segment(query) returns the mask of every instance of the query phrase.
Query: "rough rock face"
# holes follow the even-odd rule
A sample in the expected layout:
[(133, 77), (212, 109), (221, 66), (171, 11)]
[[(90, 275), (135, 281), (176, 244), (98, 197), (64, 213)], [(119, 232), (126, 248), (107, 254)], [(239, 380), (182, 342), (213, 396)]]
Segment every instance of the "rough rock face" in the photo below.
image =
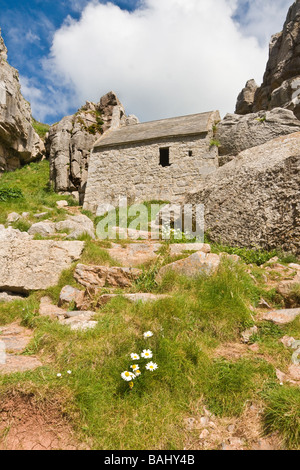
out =
[(108, 286), (117, 287), (130, 287), (135, 280), (142, 274), (141, 270), (134, 268), (113, 267), (101, 266), (90, 266), (78, 264), (75, 271), (74, 276), (77, 281), (82, 285), (89, 288), (96, 288)]
[(23, 98), (20, 87), (18, 71), (10, 66), (7, 61), (7, 51), (0, 31), (0, 172), (13, 170), (20, 167), (23, 164), (41, 158), (45, 150), (44, 144), (33, 128), (30, 104)]
[(50, 159), (50, 178), (56, 191), (61, 192), (73, 192), (82, 203), (87, 180), (90, 152), (94, 144), (104, 132), (111, 128), (115, 128), (132, 124), (139, 121), (135, 116), (126, 116), (124, 108), (114, 92), (108, 92), (97, 104), (88, 102), (74, 115), (65, 117), (57, 124), (50, 128), (46, 143), (47, 153)]
[(71, 263), (79, 259), (84, 247), (84, 242), (76, 241), (58, 242), (50, 240), (32, 240), (28, 234), (26, 239), (16, 234), (14, 238), (8, 238), (1, 240), (0, 249), (0, 291), (6, 291), (25, 294), (33, 290), (41, 290), (56, 285), (63, 270), (68, 269), (71, 265)]
[(258, 88), (258, 86), (255, 81), (255, 80), (252, 79), (247, 82), (245, 87), (238, 96), (237, 101), (235, 113), (237, 114), (244, 115), (252, 112), (255, 94)]
[(241, 95), (239, 95), (236, 112), (244, 115), (247, 108), (249, 112), (256, 112), (262, 110), (269, 110), (277, 107), (281, 107), (292, 110), (299, 120), (300, 118), (300, 0), (297, 0), (290, 8), (283, 29), (283, 31), (272, 36), (270, 44), (269, 58), (266, 69), (262, 85), (256, 91), (251, 104), (251, 96), (243, 91)]
[(300, 122), (294, 115), (292, 111), (286, 110), (281, 108), (277, 108), (268, 112), (263, 111), (256, 113), (249, 114), (241, 116), (237, 114), (227, 114), (223, 120), (218, 124), (218, 128), (216, 136), (220, 143), (219, 152), (219, 156), (230, 155), (236, 155), (242, 151), (265, 143), (279, 136), (294, 133), (300, 131)]
[(234, 160), (220, 168), (213, 174), (208, 176), (205, 182), (201, 184), (197, 190), (187, 196), (185, 203), (203, 203), (205, 207), (205, 230), (208, 230), (213, 241), (221, 241), (229, 245), (247, 247), (258, 247), (270, 250), (278, 247), (296, 254), (300, 254), (300, 181), (299, 177), (300, 165), (300, 132), (288, 136), (277, 138), (263, 145), (243, 151)]

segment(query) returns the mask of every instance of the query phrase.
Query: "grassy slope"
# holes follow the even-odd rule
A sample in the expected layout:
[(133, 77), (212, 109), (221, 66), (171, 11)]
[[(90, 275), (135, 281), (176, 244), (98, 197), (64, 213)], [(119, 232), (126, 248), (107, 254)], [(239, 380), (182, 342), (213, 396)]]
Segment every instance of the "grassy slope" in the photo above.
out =
[[(192, 280), (172, 274), (166, 275), (161, 286), (154, 284), (150, 265), (146, 271), (142, 282), (138, 283), (132, 291), (144, 291), (168, 293), (172, 298), (151, 304), (132, 304), (119, 296), (98, 311), (98, 325), (95, 330), (83, 333), (72, 332), (66, 327), (38, 315), (39, 299), (44, 293), (33, 293), (28, 299), (10, 304), (0, 304), (0, 326), (17, 319), (34, 330), (34, 339), (25, 354), (38, 354), (44, 362), (44, 367), (32, 372), (0, 377), (0, 394), (4, 395), (14, 390), (32, 393), (40, 400), (56, 397), (64, 412), (69, 416), (82, 439), (90, 438), (91, 446), (98, 449), (183, 449), (186, 438), (184, 420), (203, 404), (218, 416), (239, 416), (249, 401), (264, 403), (265, 409), (264, 419), (266, 432), (281, 431), (289, 448), (299, 448), (300, 390), (288, 385), (280, 387), (275, 375), (276, 367), (286, 372), (292, 354), (277, 340), (286, 334), (300, 339), (300, 319), (287, 326), (273, 326), (263, 322), (259, 324), (259, 333), (253, 340), (259, 343), (262, 354), (250, 353), (240, 360), (214, 359), (216, 347), (229, 342), (240, 342), (240, 332), (254, 323), (249, 305), (256, 305), (263, 290), (263, 280), (257, 267), (250, 273), (260, 280), (258, 284), (246, 271), (246, 265), (234, 265), (227, 261), (213, 277)], [(3, 176), (0, 182), (22, 188), (26, 200), (0, 204), (3, 213), (25, 210), (38, 211), (46, 205), (53, 208), (58, 197), (46, 188), (48, 169), (46, 162)], [(129, 353), (142, 351), (147, 345), (154, 351), (154, 359), (160, 367), (153, 375), (144, 373), (131, 392), (119, 374), (131, 365)], [(84, 262), (114, 264), (101, 244), (88, 241), (83, 258)], [(63, 274), (58, 286), (45, 292), (57, 301), (62, 285), (74, 284), (73, 268)], [(144, 341), (142, 333), (148, 330), (155, 332), (153, 338)], [(55, 375), (59, 372), (63, 374), (61, 380)], [(71, 377), (65, 372), (72, 369)], [(270, 300), (264, 291), (263, 296)]]

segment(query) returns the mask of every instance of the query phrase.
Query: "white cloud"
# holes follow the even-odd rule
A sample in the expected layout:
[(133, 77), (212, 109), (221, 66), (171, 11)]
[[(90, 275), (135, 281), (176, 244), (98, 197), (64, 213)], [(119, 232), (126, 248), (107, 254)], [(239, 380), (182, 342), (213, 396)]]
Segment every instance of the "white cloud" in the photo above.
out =
[[(76, 21), (69, 18), (61, 28), (55, 33), (50, 58), (46, 61), (45, 68), (51, 73), (60, 77), (61, 82), (66, 82), (75, 89), (78, 105), (88, 100), (98, 101), (101, 96), (112, 89), (116, 92), (126, 107), (127, 112), (136, 114), (143, 120), (147, 120), (218, 109), (223, 113), (233, 112), (237, 95), (248, 79), (254, 78), (260, 83), (267, 59), (267, 45), (261, 46), (257, 38), (248, 36), (255, 33), (255, 28), (251, 30), (259, 17), (257, 29), (263, 28), (267, 18), (261, 18), (260, 0), (252, 0), (256, 5), (257, 10), (250, 8), (248, 23), (241, 29), (233, 17), (241, 0), (142, 0), (138, 9), (131, 13), (123, 10), (111, 3), (104, 4), (93, 1), (85, 8), (80, 19)], [(287, 4), (282, 0), (272, 1), (274, 3)]]
[(292, 4), (294, 0), (238, 0), (239, 8), (241, 13), (239, 19), (241, 29), (245, 35), (254, 36), (258, 38), (261, 45), (268, 44), (271, 36), (276, 33), (282, 30), (282, 26), (286, 17), (288, 9)]
[(65, 115), (69, 113), (70, 103), (66, 90), (60, 89), (54, 89), (50, 87), (47, 87), (42, 91), (38, 84), (33, 84), (32, 80), (24, 76), (20, 76), (21, 89), (23, 96), (31, 103), (32, 114), (34, 118), (42, 122), (46, 122), (46, 117), (56, 115), (53, 111), (55, 109), (59, 110), (59, 112)]

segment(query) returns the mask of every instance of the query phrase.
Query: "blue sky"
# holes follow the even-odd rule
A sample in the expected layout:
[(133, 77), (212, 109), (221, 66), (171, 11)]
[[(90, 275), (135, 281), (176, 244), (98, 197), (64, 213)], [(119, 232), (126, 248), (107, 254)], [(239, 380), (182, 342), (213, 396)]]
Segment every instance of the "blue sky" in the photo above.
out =
[(75, 111), (87, 100), (98, 101), (101, 95), (113, 88), (119, 95), (129, 113), (137, 114), (143, 120), (156, 119), (176, 114), (185, 114), (219, 108), (223, 113), (234, 111), (235, 98), (247, 79), (254, 78), (261, 81), (267, 56), (269, 36), (281, 29), (291, 0), (115, 0), (110, 3), (96, 0), (17, 0), (13, 2), (0, 0), (0, 25), (3, 37), (7, 46), (9, 63), (20, 71), (23, 95), (31, 102), (33, 114), (37, 119), (52, 123)]

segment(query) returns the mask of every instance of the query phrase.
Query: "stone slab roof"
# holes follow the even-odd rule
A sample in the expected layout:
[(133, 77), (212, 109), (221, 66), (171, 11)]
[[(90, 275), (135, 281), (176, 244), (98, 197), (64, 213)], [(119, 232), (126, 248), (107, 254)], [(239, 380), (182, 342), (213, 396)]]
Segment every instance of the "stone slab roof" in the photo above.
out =
[(218, 111), (204, 113), (185, 116), (131, 125), (117, 129), (107, 131), (95, 144), (94, 149), (95, 150), (99, 148), (119, 146), (124, 144), (137, 143), (162, 139), (163, 138), (196, 135), (206, 133), (211, 130), (213, 125), (221, 119)]

